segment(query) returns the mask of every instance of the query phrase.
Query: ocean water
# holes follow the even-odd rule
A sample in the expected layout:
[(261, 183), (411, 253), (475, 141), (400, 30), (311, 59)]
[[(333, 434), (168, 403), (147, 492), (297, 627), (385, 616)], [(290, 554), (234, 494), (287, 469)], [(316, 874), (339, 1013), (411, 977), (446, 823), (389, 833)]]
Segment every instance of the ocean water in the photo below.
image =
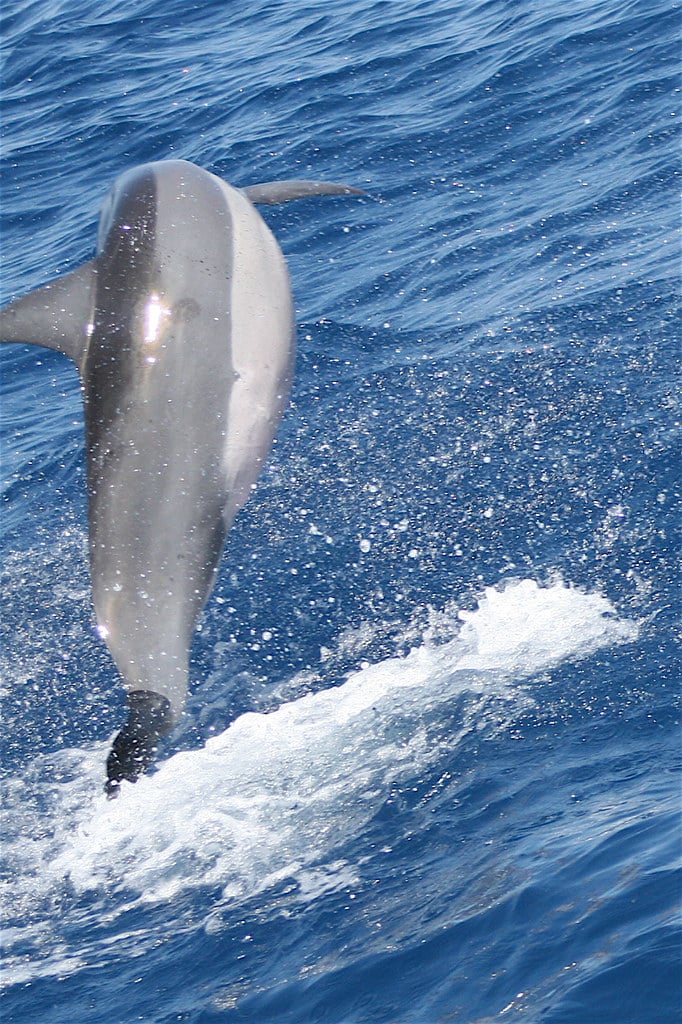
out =
[(82, 412), (76, 373), (66, 358), (40, 348), (2, 347), (2, 959), (0, 1014), (6, 1024), (228, 1024), (441, 1024), (672, 1024), (680, 1019), (679, 442), (680, 431), (679, 4), (666, 0), (393, 0), (246, 0), (242, 2), (6, 0), (3, 6), (2, 302), (18, 296), (93, 256), (99, 206), (114, 177), (133, 164), (169, 157), (188, 158), (238, 185), (285, 177), (331, 178), (363, 187), (367, 198), (313, 200), (264, 211), (288, 259), (296, 298), (299, 346), (294, 392), (267, 469), (229, 536), (216, 589), (199, 626), (192, 654), (192, 694), (184, 720), (162, 750), (157, 769), (111, 803), (102, 794), (105, 755), (124, 714), (124, 693), (95, 627), (88, 579)]

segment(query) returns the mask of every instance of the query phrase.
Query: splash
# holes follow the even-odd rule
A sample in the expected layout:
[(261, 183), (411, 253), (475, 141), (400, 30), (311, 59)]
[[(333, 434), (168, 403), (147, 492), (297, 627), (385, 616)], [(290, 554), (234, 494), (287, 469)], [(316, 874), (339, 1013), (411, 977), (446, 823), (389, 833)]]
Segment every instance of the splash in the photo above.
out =
[[(633, 639), (638, 631), (632, 622), (618, 618), (607, 599), (559, 584), (544, 588), (529, 579), (486, 591), (475, 611), (452, 612), (459, 632), (446, 643), (425, 640), (404, 656), (389, 658), (353, 673), (341, 685), (288, 702), (269, 714), (246, 713), (200, 750), (178, 753), (134, 786), (124, 785), (120, 800), (108, 803), (100, 793), (105, 748), (66, 752), (7, 784), (4, 806), (5, 920), (32, 917), (35, 937), (45, 927), (57, 894), (65, 890), (81, 895), (107, 892), (109, 912), (135, 902), (166, 901), (187, 889), (217, 887), (222, 905), (252, 896), (285, 877), (298, 878), (303, 892), (313, 893), (329, 883), (333, 863), (347, 880), (349, 867), (338, 858), (338, 849), (379, 811), (392, 787), (423, 776), (446, 743), (451, 751), (473, 730), (503, 728), (533, 699), (529, 678), (565, 660), (584, 658), (600, 647)], [(7, 935), (9, 949), (27, 930), (19, 925)], [(56, 766), (63, 781), (55, 782), (48, 774)], [(457, 717), (450, 715), (454, 703), (461, 709)]]

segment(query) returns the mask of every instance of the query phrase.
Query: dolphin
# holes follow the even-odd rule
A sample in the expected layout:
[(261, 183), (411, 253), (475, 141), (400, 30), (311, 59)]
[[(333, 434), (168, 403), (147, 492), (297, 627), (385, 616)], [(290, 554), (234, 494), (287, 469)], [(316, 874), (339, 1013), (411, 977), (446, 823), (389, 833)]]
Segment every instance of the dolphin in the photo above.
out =
[(151, 765), (162, 737), (171, 731), (183, 710), (187, 692), (189, 652), (195, 625), (213, 587), (227, 532), (252, 490), (270, 450), (289, 395), (295, 348), (295, 329), (289, 276), (282, 250), (254, 206), (320, 195), (363, 195), (361, 190), (338, 183), (290, 180), (236, 188), (188, 161), (166, 160), (137, 166), (118, 177), (105, 200), (99, 221), (96, 257), (85, 264), (0, 310), (0, 341), (41, 345), (69, 355), (79, 369), (84, 406), (87, 465), (90, 570), (96, 621), (126, 687), (129, 713), (107, 757), (105, 790), (115, 797), (123, 780), (134, 781)]

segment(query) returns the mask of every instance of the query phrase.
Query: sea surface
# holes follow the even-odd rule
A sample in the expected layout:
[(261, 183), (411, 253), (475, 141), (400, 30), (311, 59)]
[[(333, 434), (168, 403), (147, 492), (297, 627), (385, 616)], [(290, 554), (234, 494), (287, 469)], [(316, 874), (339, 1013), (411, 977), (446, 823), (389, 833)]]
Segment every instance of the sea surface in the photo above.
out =
[(116, 175), (136, 164), (171, 157), (190, 159), (237, 185), (293, 176), (342, 180), (366, 190), (366, 197), (307, 200), (263, 212), (288, 258), (296, 300), (299, 348), (292, 400), (259, 487), (236, 522), (192, 651), (192, 692), (185, 718), (161, 750), (158, 769), (108, 803), (102, 789), (106, 752), (125, 715), (125, 694), (95, 626), (88, 572), (82, 409), (77, 374), (66, 358), (43, 348), (2, 346), (2, 959), (0, 1017), (5, 1024), (371, 1024), (675, 1024), (680, 1018), (680, 261), (679, 4), (670, 0), (199, 0), (3, 0), (2, 301), (8, 301), (92, 258), (99, 207)]

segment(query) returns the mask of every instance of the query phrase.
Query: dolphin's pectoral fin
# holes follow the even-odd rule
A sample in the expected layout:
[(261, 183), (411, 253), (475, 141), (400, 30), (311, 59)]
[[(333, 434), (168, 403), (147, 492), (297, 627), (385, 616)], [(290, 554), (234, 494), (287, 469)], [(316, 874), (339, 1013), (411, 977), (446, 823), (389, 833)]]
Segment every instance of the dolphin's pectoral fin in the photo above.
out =
[(129, 712), (128, 720), (115, 739), (107, 760), (107, 779), (105, 790), (110, 799), (118, 795), (120, 782), (124, 780), (134, 782), (144, 773), (152, 762), (157, 750), (160, 739), (172, 729), (174, 722), (169, 701), (163, 696), (152, 691), (138, 690), (128, 694)]
[(284, 180), (257, 184), (244, 187), (240, 190), (253, 204), (273, 205), (311, 196), (328, 195), (367, 195), (363, 190), (344, 184), (320, 181), (292, 180)]
[(96, 285), (96, 260), (92, 260), (73, 271), (5, 306), (0, 312), (0, 341), (37, 345), (62, 352), (71, 357), (80, 369), (82, 366), (94, 315)]

